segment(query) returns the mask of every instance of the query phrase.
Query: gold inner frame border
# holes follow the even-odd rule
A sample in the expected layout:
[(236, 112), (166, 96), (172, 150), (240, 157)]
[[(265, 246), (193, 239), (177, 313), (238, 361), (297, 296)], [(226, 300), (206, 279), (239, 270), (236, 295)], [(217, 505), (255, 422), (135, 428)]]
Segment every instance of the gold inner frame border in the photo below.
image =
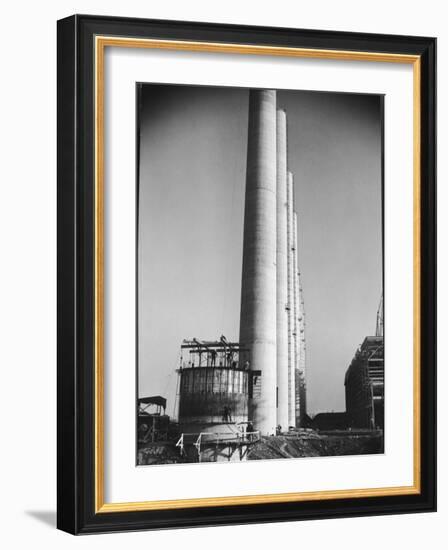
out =
[[(421, 343), (420, 325), (421, 305), (421, 147), (420, 139), (421, 115), (421, 58), (416, 55), (317, 49), (204, 42), (131, 38), (112, 36), (96, 36), (94, 42), (95, 80), (95, 166), (94, 183), (95, 187), (94, 224), (95, 229), (94, 258), (95, 272), (94, 276), (95, 328), (94, 380), (95, 456), (94, 462), (95, 496), (94, 508), (96, 513), (126, 512), (271, 503), (299, 502), (351, 498), (374, 497), (421, 494), (421, 426), (420, 422), (421, 392), (420, 385), (421, 359), (420, 355)], [(405, 486), (292, 493), (285, 493), (133, 502), (106, 503), (104, 499), (104, 277), (104, 59), (106, 47), (137, 48), (215, 53), (226, 53), (307, 58), (333, 60), (363, 61), (413, 64), (413, 302), (413, 456), (414, 462), (412, 486)]]

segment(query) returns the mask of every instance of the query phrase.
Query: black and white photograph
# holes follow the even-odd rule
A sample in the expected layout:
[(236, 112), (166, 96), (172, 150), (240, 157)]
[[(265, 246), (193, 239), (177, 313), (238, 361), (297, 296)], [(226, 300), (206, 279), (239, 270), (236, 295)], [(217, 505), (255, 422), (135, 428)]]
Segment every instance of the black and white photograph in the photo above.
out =
[[(389, 528), (410, 512), (433, 532), (426, 513), (437, 510), (436, 277), (436, 38), (428, 36), (423, 25), (412, 34), (390, 27), (372, 13), (370, 31), (343, 28), (351, 12), (345, 11), (339, 25), (308, 23), (301, 14), (276, 8), (285, 18), (281, 24), (257, 22), (253, 8), (241, 23), (201, 18), (197, 20), (75, 14), (57, 21), (57, 528), (74, 535), (208, 526), (255, 525), (251, 541), (265, 539), (260, 533), (301, 520), (301, 540), (312, 545), (321, 534), (320, 521), (309, 527), (302, 521), (361, 517), (355, 540), (365, 540), (366, 522), (381, 522), (387, 514)], [(347, 527), (342, 525), (326, 541), (346, 540)], [(286, 538), (278, 531), (270, 545)]]
[(240, 461), (384, 453), (383, 241), (382, 204), (383, 97), (379, 95), (152, 84), (137, 84), (138, 171), (137, 280), (138, 370), (137, 420), (137, 465)]

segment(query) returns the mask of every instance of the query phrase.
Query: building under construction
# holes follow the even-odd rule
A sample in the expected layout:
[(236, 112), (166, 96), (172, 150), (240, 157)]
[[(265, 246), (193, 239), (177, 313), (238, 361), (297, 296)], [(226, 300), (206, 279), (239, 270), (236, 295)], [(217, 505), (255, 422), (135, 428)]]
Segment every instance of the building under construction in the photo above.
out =
[(358, 349), (345, 375), (346, 410), (349, 424), (352, 428), (377, 429), (384, 429), (384, 348), (383, 325), (383, 300), (381, 300), (377, 315), (377, 322), (376, 335), (366, 337)]

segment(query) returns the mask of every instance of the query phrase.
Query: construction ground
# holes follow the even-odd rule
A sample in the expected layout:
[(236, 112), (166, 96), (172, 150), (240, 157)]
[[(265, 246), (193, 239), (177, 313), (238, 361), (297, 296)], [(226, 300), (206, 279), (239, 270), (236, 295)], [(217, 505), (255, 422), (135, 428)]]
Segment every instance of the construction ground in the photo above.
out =
[[(326, 433), (309, 432), (305, 434), (297, 436), (297, 434), (262, 437), (249, 448), (247, 455), (247, 460), (257, 460), (291, 458), (376, 454), (383, 453), (383, 435), (381, 431), (372, 431), (340, 432), (334, 431)], [(138, 449), (138, 465), (186, 463), (191, 463), (192, 459), (181, 455), (174, 442), (155, 442)]]

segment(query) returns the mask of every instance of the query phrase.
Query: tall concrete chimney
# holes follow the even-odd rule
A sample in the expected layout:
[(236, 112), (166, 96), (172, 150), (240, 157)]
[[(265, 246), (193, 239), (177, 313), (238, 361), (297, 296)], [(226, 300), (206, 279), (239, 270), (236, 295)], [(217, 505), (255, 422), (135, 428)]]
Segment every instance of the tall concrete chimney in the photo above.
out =
[(240, 328), (240, 342), (248, 346), (250, 366), (252, 377), (252, 396), (249, 407), (249, 417), (257, 430), (264, 434), (275, 434), (276, 418), (276, 388), (277, 384), (276, 361), (276, 176), (276, 149), (277, 145), (276, 124), (276, 92), (271, 90), (251, 90), (249, 97), (249, 117), (246, 186), (243, 252), (243, 265)]
[(305, 312), (302, 286), (300, 272), (299, 275), (298, 281), (299, 285), (299, 303), (300, 305), (299, 314), (299, 368), (300, 376), (299, 381), (300, 403), (300, 410), (295, 415), (300, 417), (300, 423), (302, 422), (306, 414), (307, 407), (306, 404), (306, 396), (307, 398), (306, 389), (306, 353)]
[(277, 360), (277, 423), (284, 429), (288, 429), (288, 403), (289, 399), (288, 380), (288, 313), (287, 309), (288, 299), (287, 282), (288, 278), (287, 223), (287, 123), (285, 110), (277, 110), (277, 257)]
[(294, 299), (294, 254), (293, 231), (294, 222), (293, 221), (293, 188), (294, 184), (293, 179), (293, 174), (288, 171), (287, 178), (287, 242), (288, 256), (287, 260), (288, 274), (288, 344), (288, 388), (289, 393), (288, 404), (288, 426), (295, 426), (295, 368), (294, 345), (294, 312), (295, 308)]
[(299, 324), (300, 308), (299, 285), (298, 256), (298, 231), (297, 212), (294, 212), (293, 217), (293, 241), (294, 259), (293, 264), (294, 278), (293, 282), (294, 288), (294, 314), (293, 319), (294, 329), (293, 333), (294, 351), (294, 360), (295, 382), (294, 394), (295, 404), (295, 425), (299, 427), (300, 421), (300, 331)]

